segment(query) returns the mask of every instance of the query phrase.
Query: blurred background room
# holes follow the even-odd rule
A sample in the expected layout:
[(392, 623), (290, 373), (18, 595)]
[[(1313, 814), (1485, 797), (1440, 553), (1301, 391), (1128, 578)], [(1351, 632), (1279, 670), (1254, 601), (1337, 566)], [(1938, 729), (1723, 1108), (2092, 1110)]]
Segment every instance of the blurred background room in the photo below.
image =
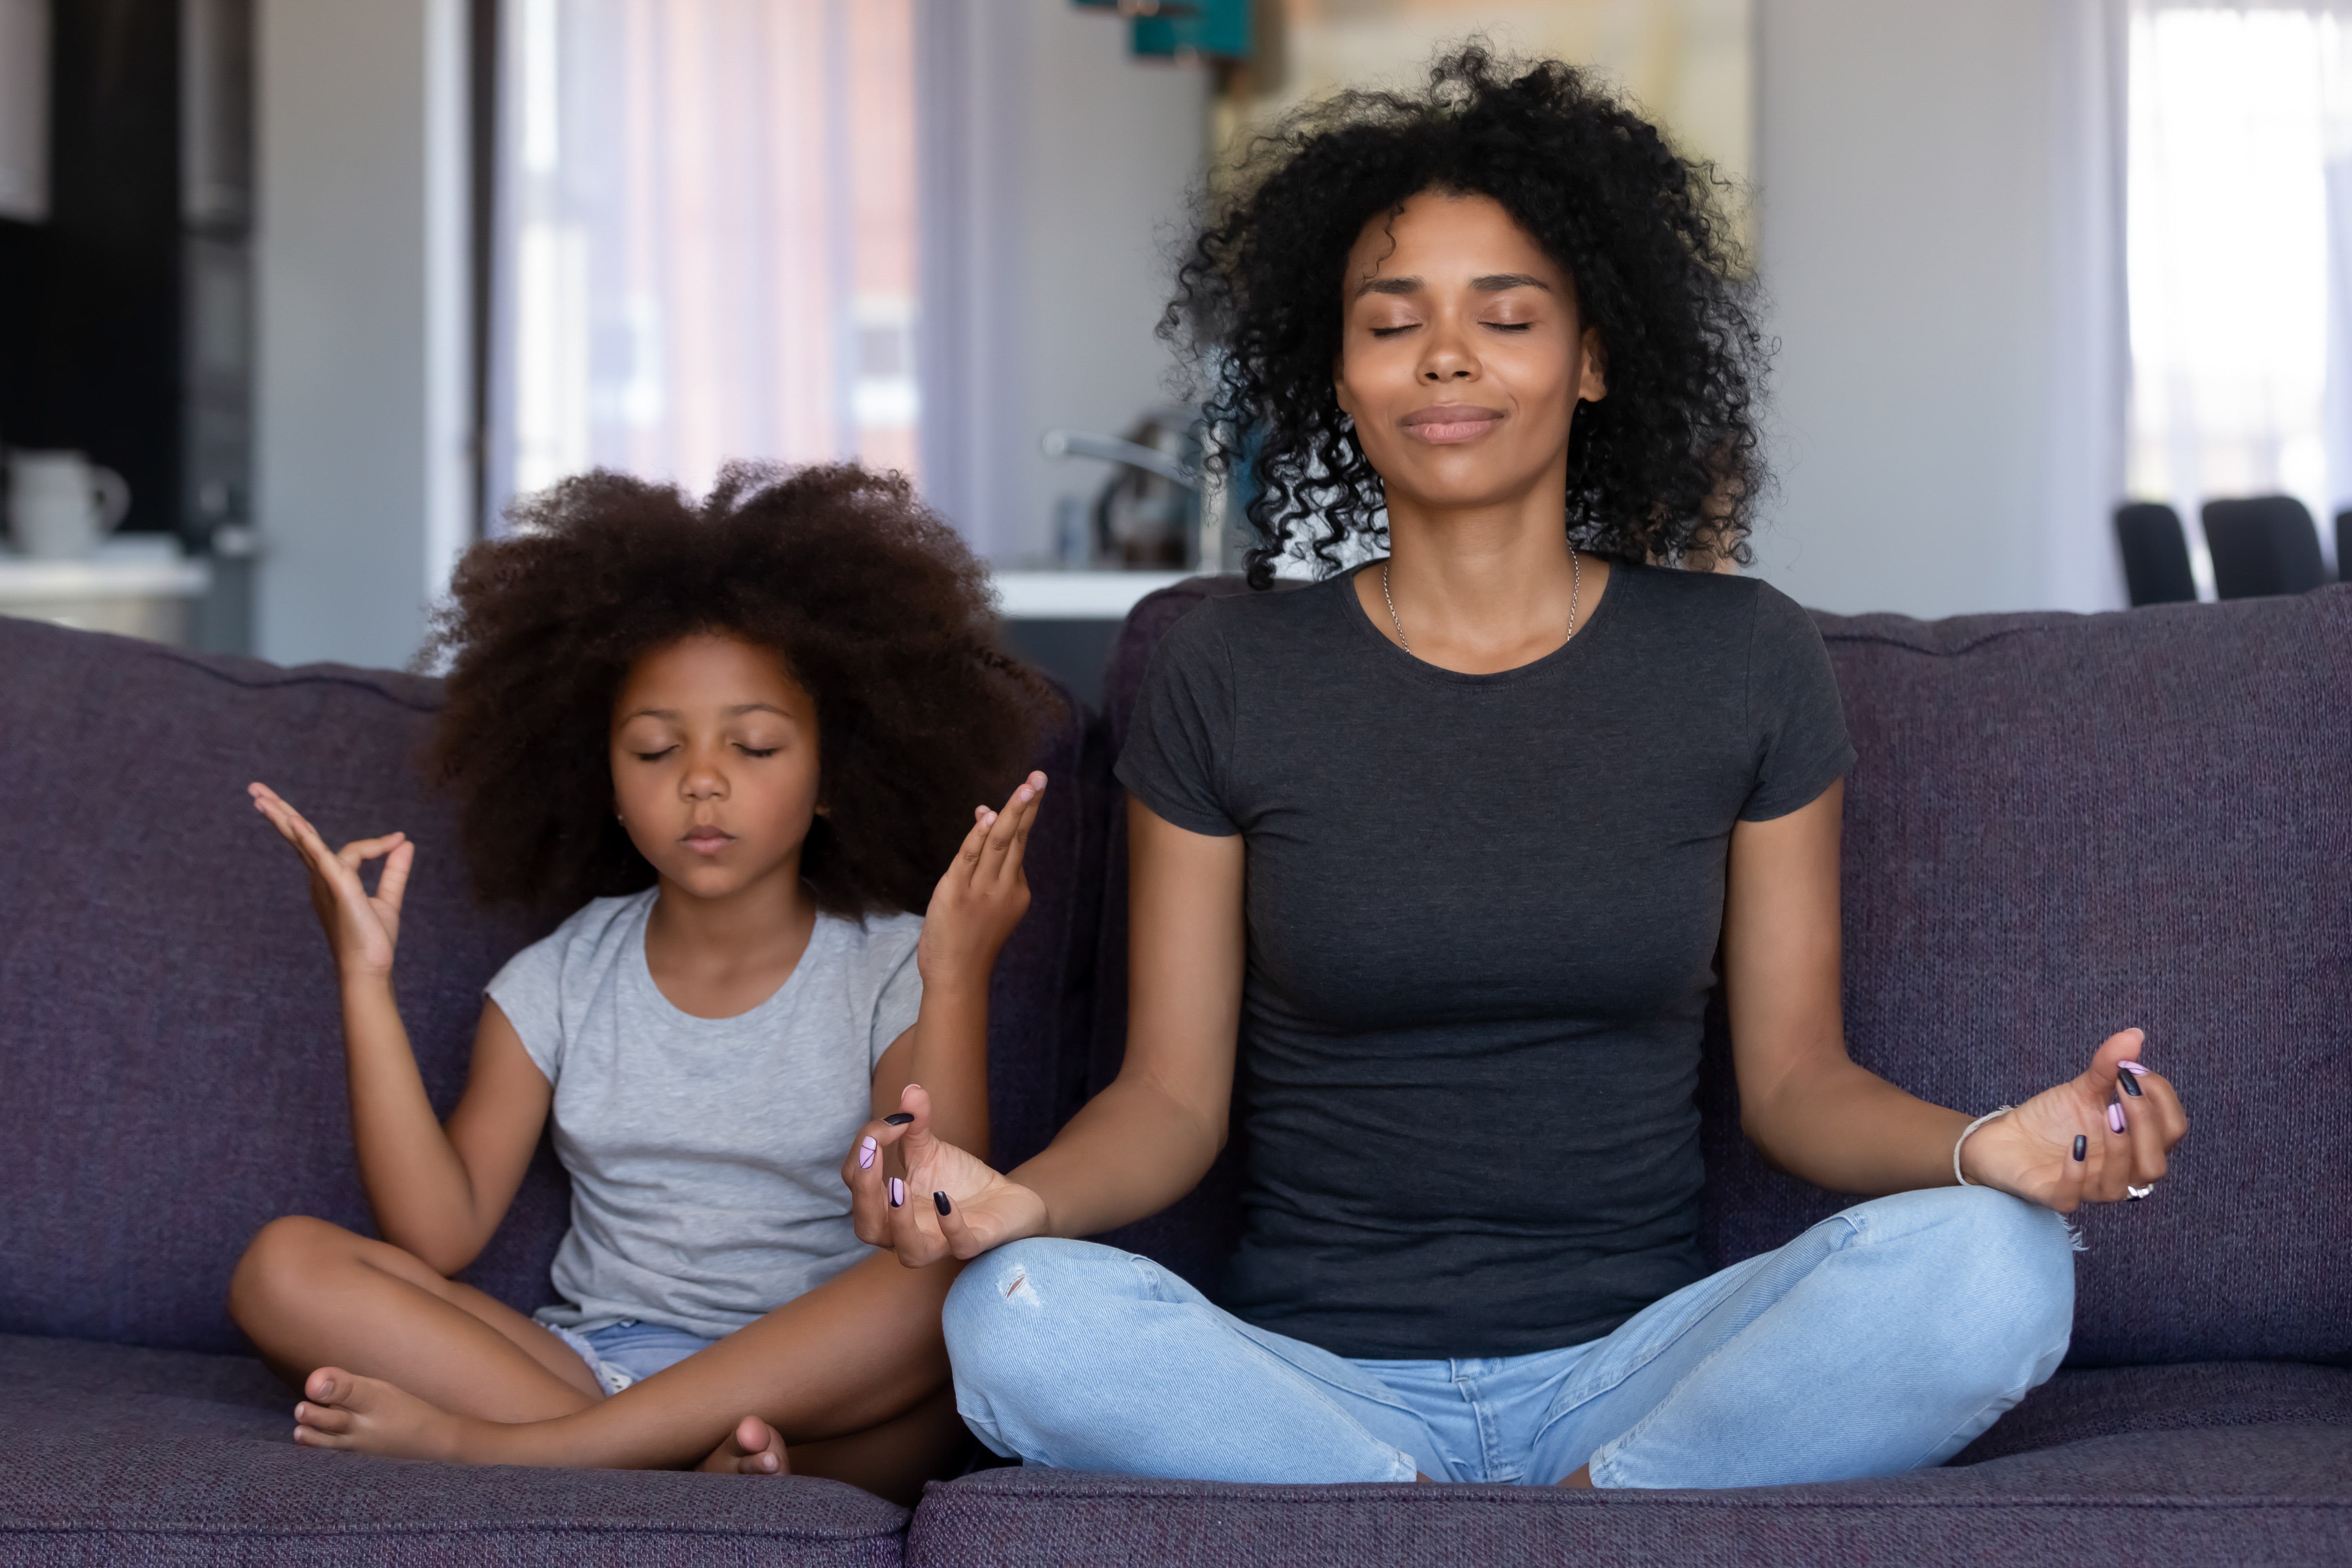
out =
[(1201, 470), (1202, 447), (1243, 436), (1201, 428), (1157, 325), (1188, 206), (1223, 150), (1320, 90), (1411, 79), (1439, 47), (1470, 34), (1600, 68), (1727, 181), (1778, 348), (1770, 418), (1776, 474), (1751, 568), (1811, 606), (1933, 616), (2305, 589), (2336, 575), (2337, 514), (2352, 507), (2352, 0), (0, 0), (0, 419), (11, 549), (0, 557), (0, 609), (276, 660), (399, 665), (413, 657), (451, 562), (520, 493), (599, 464), (703, 488), (727, 458), (856, 459), (906, 470), (997, 568), (1012, 639), (1087, 690), (1116, 618), (1152, 585), (1235, 561), (1240, 488)]

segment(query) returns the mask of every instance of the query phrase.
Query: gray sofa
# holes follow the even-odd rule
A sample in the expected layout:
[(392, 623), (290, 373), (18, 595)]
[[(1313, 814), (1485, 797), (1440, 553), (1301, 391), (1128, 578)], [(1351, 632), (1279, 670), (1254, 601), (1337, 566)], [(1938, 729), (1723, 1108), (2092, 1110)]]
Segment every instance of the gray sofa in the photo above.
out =
[[(2352, 1552), (2352, 587), (2303, 596), (2095, 616), (1822, 617), (1860, 752), (1846, 805), (1847, 1013), (1856, 1055), (1899, 1083), (1949, 1104), (1990, 1107), (2076, 1069), (2087, 1045), (2128, 1022), (2150, 1029), (2150, 1059), (2180, 1081), (2196, 1129), (2156, 1199), (2085, 1215), (2075, 1343), (2068, 1367), (1944, 1469), (1881, 1480), (1743, 1492), (1616, 1494), (1473, 1487), (1253, 1488), (999, 1468), (935, 1487), (913, 1516), (843, 1487), (808, 1479), (458, 1468), (299, 1450), (289, 1441), (290, 1396), (253, 1362), (220, 1307), (229, 1268), (251, 1231), (281, 1212), (366, 1224), (351, 1158), (330, 966), (291, 861), (243, 800), (247, 779), (270, 780), (337, 837), (404, 826), (421, 843), (398, 982), (430, 1087), (445, 1106), (459, 1085), (479, 984), (533, 931), (467, 900), (448, 803), (421, 791), (414, 765), (437, 698), (430, 680), (331, 667), (288, 669), (0, 620), (0, 1563), (622, 1562), (990, 1564), (1741, 1562), (2341, 1563)], [(1102, 716), (1050, 722), (1041, 761), (1057, 787), (1031, 863), (1037, 899), (996, 980), (991, 1087), (1003, 1153), (1019, 1159), (1117, 1069), (1124, 1021), (1124, 855), (1108, 770), (1152, 641), (1202, 595), (1237, 588), (1204, 580), (1147, 599), (1112, 652)], [(1726, 1262), (1779, 1243), (1841, 1201), (1767, 1171), (1740, 1141), (1718, 1037), (1706, 1082), (1711, 1252)], [(539, 1305), (566, 1205), (562, 1176), (543, 1152), (505, 1228), (468, 1278), (520, 1307)], [(1213, 1287), (1233, 1222), (1231, 1160), (1190, 1199), (1116, 1237)]]

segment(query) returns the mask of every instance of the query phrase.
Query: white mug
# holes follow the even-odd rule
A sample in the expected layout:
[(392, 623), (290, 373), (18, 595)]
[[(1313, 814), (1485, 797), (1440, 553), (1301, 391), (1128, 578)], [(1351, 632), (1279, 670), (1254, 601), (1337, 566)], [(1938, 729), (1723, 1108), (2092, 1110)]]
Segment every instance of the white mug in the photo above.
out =
[(73, 559), (91, 555), (128, 514), (131, 501), (128, 486), (117, 472), (90, 463), (83, 454), (74, 451), (18, 449), (8, 454), (8, 517), (11, 535), (18, 552), (35, 559)]

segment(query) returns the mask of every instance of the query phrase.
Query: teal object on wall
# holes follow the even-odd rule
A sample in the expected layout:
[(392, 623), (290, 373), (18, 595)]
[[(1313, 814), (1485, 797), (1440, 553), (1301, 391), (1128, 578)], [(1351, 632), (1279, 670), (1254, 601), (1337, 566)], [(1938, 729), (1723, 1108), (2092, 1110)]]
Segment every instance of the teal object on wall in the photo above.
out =
[(1246, 58), (1251, 49), (1251, 0), (1164, 0), (1146, 11), (1150, 0), (1073, 0), (1083, 8), (1125, 12), (1131, 19), (1130, 53), (1139, 57), (1171, 58), (1208, 58), (1236, 59)]

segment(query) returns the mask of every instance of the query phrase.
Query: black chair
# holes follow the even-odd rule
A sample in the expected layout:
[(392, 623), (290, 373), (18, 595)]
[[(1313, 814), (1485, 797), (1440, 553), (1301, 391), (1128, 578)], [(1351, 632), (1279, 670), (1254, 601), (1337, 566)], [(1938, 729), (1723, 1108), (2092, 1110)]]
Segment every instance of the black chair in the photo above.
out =
[(2219, 598), (2225, 599), (2301, 594), (2327, 581), (2315, 522), (2305, 504), (2291, 496), (2274, 495), (2241, 500), (2208, 501), (2201, 510)]
[(2339, 580), (2352, 583), (2352, 509), (2336, 513), (2335, 521), (2337, 573)]
[(2162, 503), (2145, 502), (2122, 505), (2115, 512), (2115, 524), (2123, 559), (2130, 605), (2135, 606), (2172, 602), (2192, 602), (2198, 597), (2182, 522), (2172, 507)]

